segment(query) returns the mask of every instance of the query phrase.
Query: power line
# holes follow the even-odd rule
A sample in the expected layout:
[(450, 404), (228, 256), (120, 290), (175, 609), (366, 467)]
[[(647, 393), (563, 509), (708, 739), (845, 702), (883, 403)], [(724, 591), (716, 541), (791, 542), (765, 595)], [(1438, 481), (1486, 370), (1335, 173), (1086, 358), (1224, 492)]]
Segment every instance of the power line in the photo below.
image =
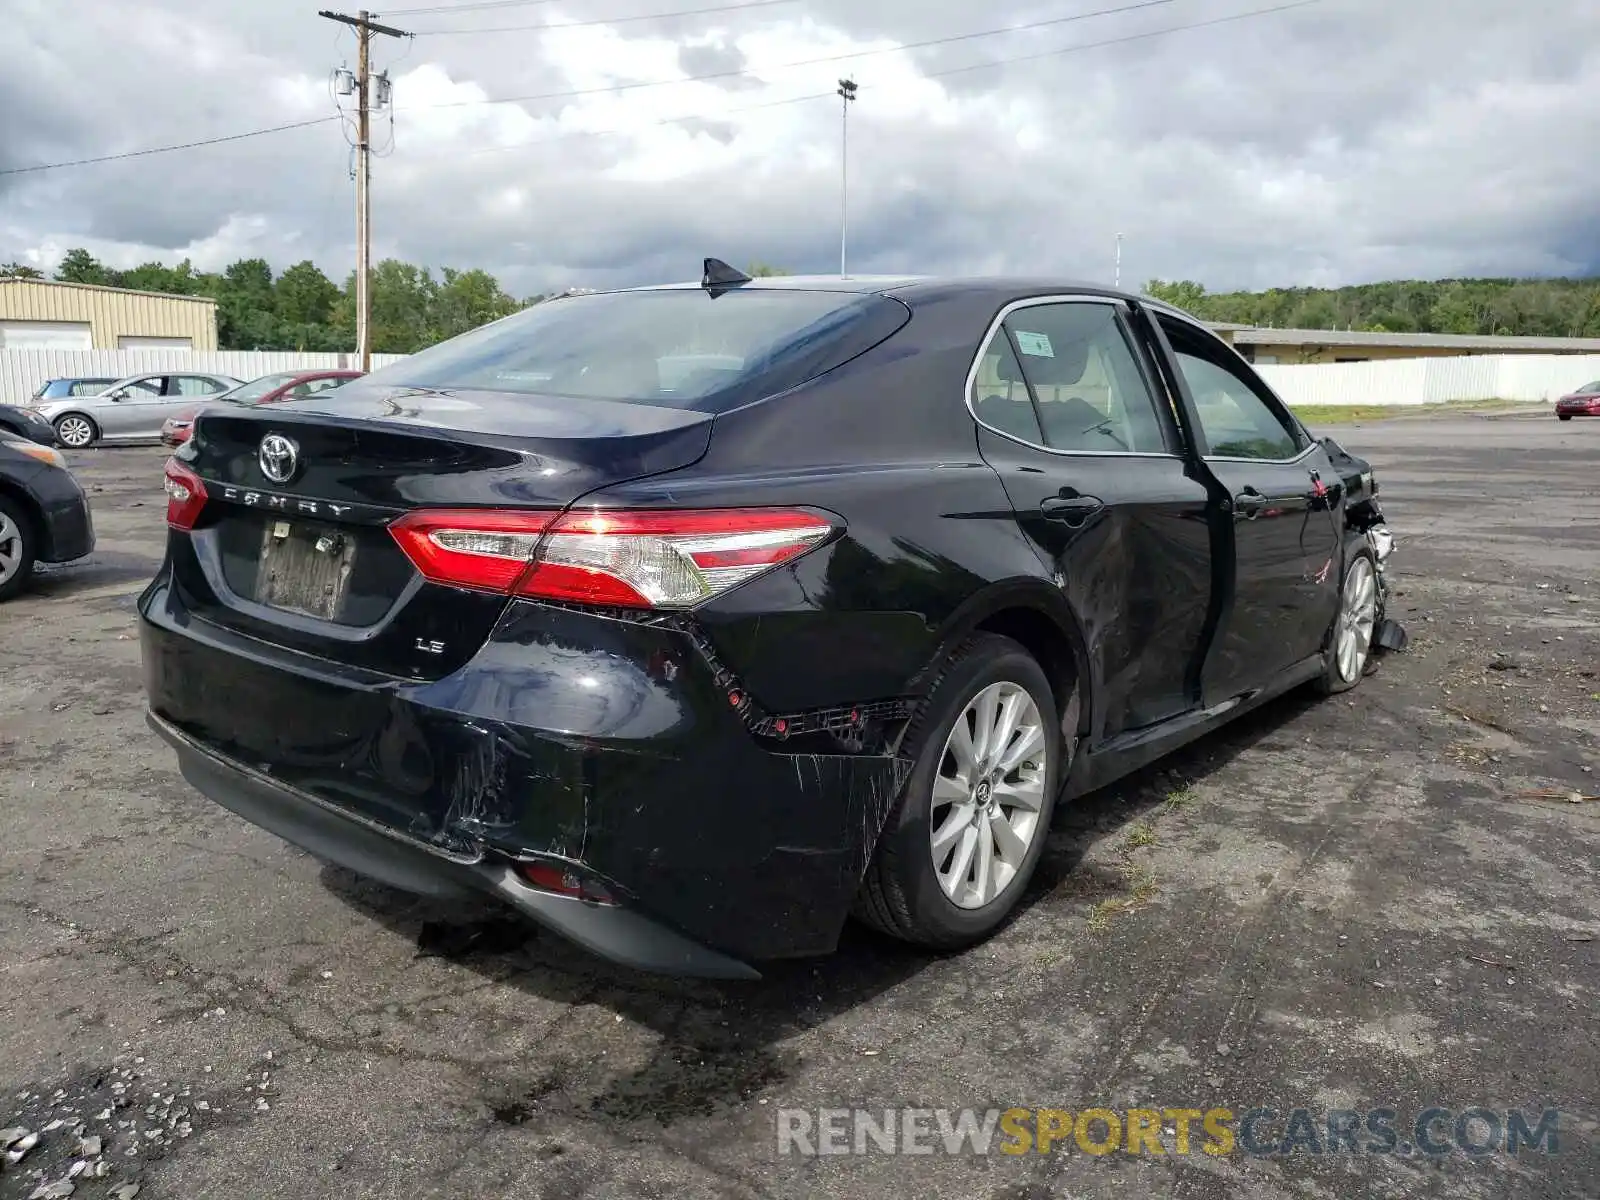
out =
[(0, 169), (0, 176), (37, 172), (115, 161), (227, 143), (285, 131), (309, 127), (342, 120), (338, 115), (284, 124), (245, 132), (178, 144), (156, 147), (61, 162), (20, 167)]
[(536, 30), (549, 31), (614, 25), (681, 17), (759, 9), (797, 3), (802, 0), (745, 0), (745, 2), (725, 4), (708, 7), (553, 24), (549, 22), (495, 27), (434, 29), (417, 31), (417, 36), (456, 35), (514, 32)]
[[(1100, 17), (1171, 5), (1178, 0), (1137, 0), (1133, 3), (1058, 18), (995, 29), (965, 33), (887, 47), (774, 64), (760, 68), (762, 72), (825, 64), (938, 46), (1062, 25)], [(757, 71), (745, 67), (668, 80), (642, 81), (560, 92), (478, 100), (454, 101), (425, 105), (402, 106), (414, 110), (492, 105), (577, 97), (754, 75)]]
[(386, 15), (392, 17), (462, 12), (477, 10), (488, 10), (517, 7), (534, 7), (554, 2), (554, 0), (474, 0), (474, 2), (455, 5), (440, 5), (398, 10), (389, 10)]
[[(1156, 30), (1024, 55), (999, 58), (979, 63), (921, 73), (921, 78), (937, 78), (1153, 38), (1255, 18), (1313, 6), (1324, 0), (1298, 0), (1294, 2)], [(60, 162), (0, 169), (0, 176), (41, 172), (200, 148), (345, 120), (341, 114), (188, 142)], [(744, 75), (742, 70), (680, 79), (629, 84), (541, 95), (434, 105), (397, 107), (434, 108), (507, 103), (543, 99), (564, 99), (637, 88), (694, 82)], [(832, 97), (837, 93), (828, 91), (723, 110), (720, 114), (693, 114), (651, 122), (649, 126), (673, 124), (698, 120), (715, 120), (722, 116)], [(476, 154), (513, 150), (577, 135), (612, 136), (630, 132), (626, 130), (578, 131), (503, 147), (487, 147), (461, 153)], [(940, 39), (935, 43), (913, 43), (884, 50), (859, 52), (834, 57), (774, 65), (771, 69), (818, 64), (939, 44), (949, 39)], [(1112, 9), (1068, 19), (1076, 20), (1127, 9)], [(1017, 26), (999, 33), (1025, 29), (1032, 26)], [(961, 35), (964, 40), (988, 34)], [(1140, 3), (1132, 8), (1154, 6)]]

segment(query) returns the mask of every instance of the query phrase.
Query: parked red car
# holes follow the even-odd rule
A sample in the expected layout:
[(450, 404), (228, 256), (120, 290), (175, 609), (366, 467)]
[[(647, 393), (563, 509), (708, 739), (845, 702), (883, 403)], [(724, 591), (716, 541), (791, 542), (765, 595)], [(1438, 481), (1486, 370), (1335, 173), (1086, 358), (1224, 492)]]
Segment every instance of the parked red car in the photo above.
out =
[(188, 441), (195, 415), (204, 407), (221, 402), (253, 406), (279, 403), (304, 399), (339, 386), (362, 375), (360, 370), (329, 369), (265, 375), (207, 399), (170, 417), (162, 426), (161, 439), (166, 446), (175, 447)]
[(1566, 421), (1575, 416), (1600, 416), (1600, 381), (1596, 381), (1579, 388), (1573, 393), (1562, 397), (1557, 401), (1555, 411), (1559, 420)]

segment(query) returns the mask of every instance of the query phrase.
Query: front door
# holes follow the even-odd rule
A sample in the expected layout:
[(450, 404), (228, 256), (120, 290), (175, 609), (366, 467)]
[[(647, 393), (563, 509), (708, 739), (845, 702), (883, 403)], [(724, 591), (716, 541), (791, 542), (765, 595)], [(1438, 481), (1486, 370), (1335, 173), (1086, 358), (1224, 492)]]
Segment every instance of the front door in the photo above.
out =
[(1198, 421), (1203, 461), (1227, 498), (1231, 510), (1232, 578), (1216, 636), (1203, 673), (1204, 698), (1209, 705), (1266, 686), (1286, 669), (1320, 652), (1337, 608), (1343, 562), (1338, 479), (1320, 445), (1308, 438), (1258, 376), (1222, 342), (1184, 322), (1164, 317), (1159, 320)]
[(165, 377), (159, 374), (140, 378), (122, 387), (116, 395), (96, 407), (94, 416), (103, 436), (111, 440), (130, 440), (147, 436), (145, 431), (153, 420), (158, 433), (164, 417), (156, 415), (163, 412)]
[(1183, 459), (1170, 408), (1155, 401), (1143, 355), (1130, 335), (1123, 306), (1104, 298), (1048, 298), (1012, 305), (994, 329), (974, 372), (970, 396), (982, 456), (1000, 475), (1021, 527), (1049, 566), (1080, 624), (1097, 698), (1091, 742), (1155, 723), (1193, 708), (1213, 578), (1206, 490)]

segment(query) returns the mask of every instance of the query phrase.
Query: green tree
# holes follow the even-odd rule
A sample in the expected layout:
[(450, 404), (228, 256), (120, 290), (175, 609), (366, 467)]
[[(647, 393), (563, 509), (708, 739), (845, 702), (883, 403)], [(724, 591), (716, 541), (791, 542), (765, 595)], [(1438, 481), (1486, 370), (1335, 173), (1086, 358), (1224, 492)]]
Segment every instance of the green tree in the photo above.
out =
[(329, 322), (340, 293), (338, 288), (311, 260), (304, 260), (287, 268), (272, 286), (272, 308), (281, 322), (294, 326), (324, 325)]
[(788, 269), (772, 266), (758, 261), (753, 263), (746, 269), (746, 273), (753, 278), (774, 277), (788, 276), (793, 273)]
[(520, 306), (515, 299), (503, 291), (495, 277), (479, 268), (461, 272), (449, 268), (443, 268), (439, 282), (429, 302), (426, 336), (429, 344), (444, 340), (515, 312)]
[(1152, 278), (1145, 286), (1145, 294), (1189, 312), (1195, 312), (1203, 303), (1206, 297), (1206, 290), (1201, 284), (1191, 281), (1170, 282)]
[(13, 261), (0, 265), (0, 278), (36, 279), (44, 279), (43, 273), (33, 267)]
[(55, 278), (61, 281), (88, 284), (106, 285), (107, 281), (107, 269), (84, 248), (74, 248), (67, 251), (57, 269)]

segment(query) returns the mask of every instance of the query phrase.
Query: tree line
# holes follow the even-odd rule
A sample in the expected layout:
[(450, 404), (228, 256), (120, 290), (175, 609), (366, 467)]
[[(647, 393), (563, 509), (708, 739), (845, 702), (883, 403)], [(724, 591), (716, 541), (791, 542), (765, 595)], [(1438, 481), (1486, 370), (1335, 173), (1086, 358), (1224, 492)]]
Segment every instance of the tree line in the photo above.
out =
[(1145, 293), (1173, 304), (1205, 320), (1276, 328), (1329, 329), (1384, 332), (1569, 337), (1600, 337), (1600, 279), (1534, 279), (1488, 278), (1384, 282), (1331, 289), (1297, 288), (1211, 293), (1197, 282), (1150, 280)]
[[(1399, 332), (1600, 338), (1600, 279), (1534, 279), (1488, 278), (1385, 282), (1338, 288), (1290, 288), (1212, 293), (1195, 281), (1150, 280), (1144, 291), (1207, 320), (1269, 327)], [(124, 271), (108, 267), (83, 248), (67, 251), (53, 277), (60, 280), (216, 299), (219, 343), (226, 350), (352, 351), (355, 344), (354, 272), (339, 286), (309, 259), (276, 274), (263, 258), (240, 259), (219, 272), (197, 272), (187, 259), (171, 267), (153, 261)], [(410, 353), (550, 297), (513, 298), (487, 270), (439, 271), (388, 258), (371, 271), (372, 349), (379, 353)], [(43, 277), (37, 269), (14, 263), (0, 265), (0, 276)], [(783, 269), (755, 262), (746, 269), (752, 276), (787, 274)]]
[[(354, 272), (341, 288), (310, 260), (296, 263), (277, 275), (263, 258), (239, 259), (219, 272), (197, 272), (188, 259), (170, 267), (153, 261), (124, 271), (108, 267), (82, 248), (67, 251), (54, 275), (56, 280), (216, 299), (219, 347), (228, 350), (349, 351), (355, 350)], [(480, 269), (460, 271), (445, 267), (436, 277), (429, 269), (389, 258), (376, 264), (370, 273), (372, 349), (377, 353), (411, 353), (547, 298), (539, 295), (520, 301), (507, 293), (492, 274)], [(36, 269), (12, 263), (0, 266), (0, 276), (43, 277)]]

